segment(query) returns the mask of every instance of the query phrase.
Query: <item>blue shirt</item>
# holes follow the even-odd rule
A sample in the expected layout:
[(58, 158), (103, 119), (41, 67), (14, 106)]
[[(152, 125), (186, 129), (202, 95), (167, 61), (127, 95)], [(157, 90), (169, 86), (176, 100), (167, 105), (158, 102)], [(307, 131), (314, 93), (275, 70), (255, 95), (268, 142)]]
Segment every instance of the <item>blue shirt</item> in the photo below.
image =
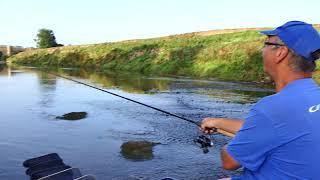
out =
[(257, 102), (251, 110), (242, 127), (231, 142), (227, 145), (227, 152), (244, 167), (244, 171), (241, 177), (234, 177), (231, 179), (243, 179), (247, 180), (256, 179), (260, 180), (305, 179), (320, 179), (320, 169), (318, 164), (320, 164), (320, 88), (311, 78), (307, 78), (294, 81), (290, 83), (278, 93), (264, 98)]

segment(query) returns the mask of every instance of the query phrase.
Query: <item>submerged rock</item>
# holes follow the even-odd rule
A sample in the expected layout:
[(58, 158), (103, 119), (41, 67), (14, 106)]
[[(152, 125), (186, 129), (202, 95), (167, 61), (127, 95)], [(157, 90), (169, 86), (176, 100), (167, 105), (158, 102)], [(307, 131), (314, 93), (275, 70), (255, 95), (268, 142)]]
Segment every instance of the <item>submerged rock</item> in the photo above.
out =
[(58, 119), (69, 120), (78, 120), (83, 119), (87, 117), (87, 112), (71, 112), (66, 114), (64, 114), (63, 116), (59, 116), (55, 117)]
[(121, 152), (120, 152), (124, 158), (132, 160), (137, 161), (149, 160), (153, 158), (153, 147), (158, 144), (161, 144), (147, 141), (129, 141), (124, 143), (121, 146)]

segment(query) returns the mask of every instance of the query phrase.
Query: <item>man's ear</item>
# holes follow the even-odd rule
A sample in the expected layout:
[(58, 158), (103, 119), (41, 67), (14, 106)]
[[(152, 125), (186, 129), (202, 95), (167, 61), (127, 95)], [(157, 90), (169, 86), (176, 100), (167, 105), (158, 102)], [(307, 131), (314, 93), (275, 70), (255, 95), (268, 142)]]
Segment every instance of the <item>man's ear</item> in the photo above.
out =
[(278, 64), (280, 63), (288, 56), (289, 52), (289, 51), (288, 47), (284, 46), (280, 47), (279, 47), (278, 51), (276, 53), (276, 62), (274, 62)]

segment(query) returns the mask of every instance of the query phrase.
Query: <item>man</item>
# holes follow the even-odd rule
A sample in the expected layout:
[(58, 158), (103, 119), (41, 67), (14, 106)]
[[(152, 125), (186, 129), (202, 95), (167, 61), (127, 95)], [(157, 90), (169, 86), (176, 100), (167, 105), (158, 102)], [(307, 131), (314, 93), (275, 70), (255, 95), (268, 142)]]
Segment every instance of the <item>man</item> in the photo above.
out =
[(206, 118), (202, 121), (201, 128), (205, 133), (210, 133), (214, 129), (219, 129), (236, 134), (228, 145), (222, 148), (221, 153), (222, 164), (225, 169), (234, 170), (242, 166), (244, 169), (243, 174), (239, 177), (232, 177), (232, 179), (244, 179), (248, 180), (253, 179), (270, 179), (274, 180), (285, 179), (320, 179), (320, 172), (319, 168), (320, 158), (320, 88), (312, 78), (312, 73), (316, 68), (315, 60), (319, 59), (320, 49), (320, 40), (319, 33), (309, 24), (298, 21), (291, 21), (271, 31), (262, 31), (261, 33), (267, 35), (262, 52), (263, 58), (264, 71), (274, 80), (275, 84), (276, 94), (263, 98), (254, 105), (245, 121), (225, 118)]

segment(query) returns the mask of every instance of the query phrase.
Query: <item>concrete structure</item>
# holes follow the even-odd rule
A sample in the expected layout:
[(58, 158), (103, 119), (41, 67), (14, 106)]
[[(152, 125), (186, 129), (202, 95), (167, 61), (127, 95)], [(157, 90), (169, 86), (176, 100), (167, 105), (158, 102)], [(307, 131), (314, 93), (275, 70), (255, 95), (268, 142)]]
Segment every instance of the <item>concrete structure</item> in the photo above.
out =
[(26, 49), (21, 46), (16, 46), (4, 45), (0, 45), (0, 53), (1, 51), (3, 55), (10, 56), (18, 53), (21, 52), (26, 51), (24, 50)]

